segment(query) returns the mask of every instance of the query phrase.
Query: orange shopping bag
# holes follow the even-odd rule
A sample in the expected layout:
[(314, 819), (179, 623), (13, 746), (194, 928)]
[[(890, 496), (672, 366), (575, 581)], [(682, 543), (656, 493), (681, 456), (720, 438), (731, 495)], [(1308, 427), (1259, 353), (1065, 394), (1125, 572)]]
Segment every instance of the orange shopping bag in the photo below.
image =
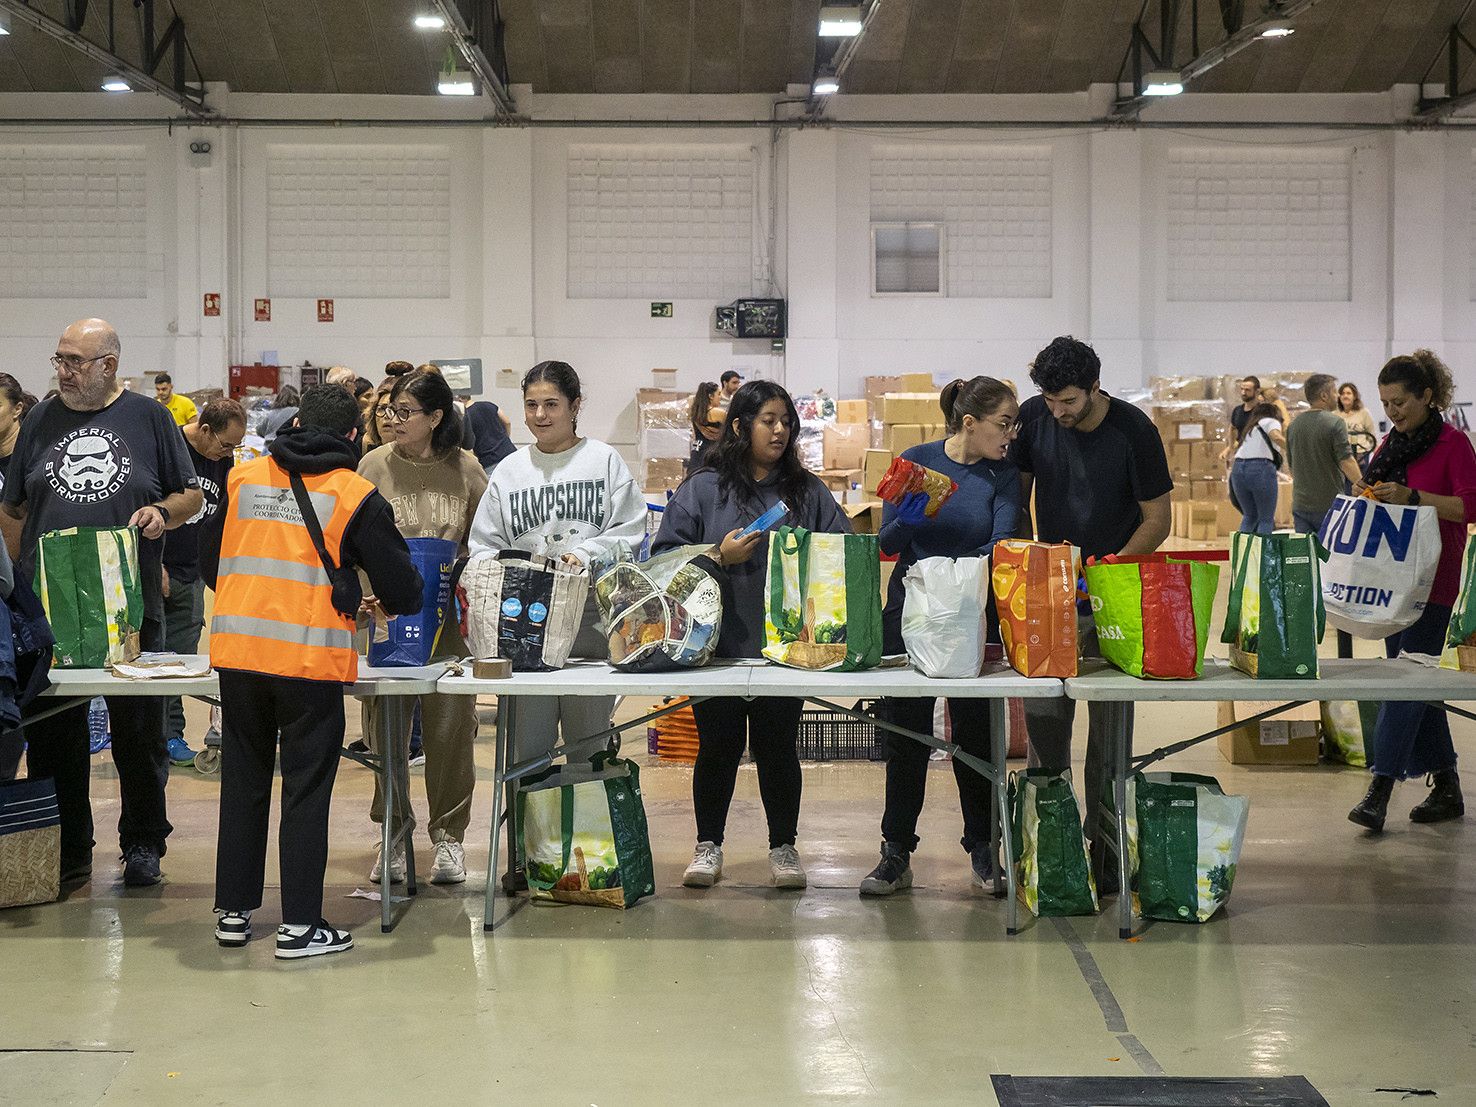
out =
[(1018, 540), (997, 541), (993, 552), (992, 581), (1006, 656), (1015, 670), (1024, 676), (1065, 678), (1077, 675), (1078, 647), (1076, 601), (1079, 554), (1070, 544), (1053, 544)]

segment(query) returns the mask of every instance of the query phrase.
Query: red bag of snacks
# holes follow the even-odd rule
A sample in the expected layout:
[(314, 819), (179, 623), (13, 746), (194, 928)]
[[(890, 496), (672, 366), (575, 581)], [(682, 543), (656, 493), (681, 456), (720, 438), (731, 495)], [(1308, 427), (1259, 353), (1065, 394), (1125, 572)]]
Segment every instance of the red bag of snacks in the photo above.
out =
[(925, 515), (932, 518), (958, 488), (958, 484), (943, 474), (900, 457), (893, 461), (877, 486), (877, 496), (884, 501), (897, 506), (909, 493), (925, 492), (930, 500), (925, 510)]

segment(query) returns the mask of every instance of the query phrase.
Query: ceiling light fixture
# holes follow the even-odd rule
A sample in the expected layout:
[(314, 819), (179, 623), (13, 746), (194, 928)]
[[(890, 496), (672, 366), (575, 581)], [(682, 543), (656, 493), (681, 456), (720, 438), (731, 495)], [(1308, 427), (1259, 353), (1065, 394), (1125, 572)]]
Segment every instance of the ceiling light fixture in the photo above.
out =
[(416, 15), (413, 20), (413, 24), (417, 29), (426, 30), (443, 30), (446, 25), (444, 18), (438, 15)]
[(1180, 94), (1185, 90), (1180, 72), (1176, 70), (1155, 70), (1146, 74), (1143, 79), (1144, 85), (1142, 94), (1148, 96), (1171, 96)]
[(824, 67), (816, 76), (812, 84), (812, 95), (817, 97), (833, 95), (839, 92), (840, 88), (839, 79), (829, 67)]
[(861, 33), (864, 21), (859, 3), (852, 5), (821, 5), (819, 16), (819, 37), (838, 38), (855, 37)]
[(448, 46), (442, 68), (439, 73), (437, 89), (439, 94), (449, 96), (473, 96), (477, 94), (473, 75), (470, 71), (459, 68), (453, 48)]
[(1259, 33), (1259, 37), (1263, 39), (1276, 39), (1285, 38), (1295, 33), (1295, 29), (1290, 20), (1281, 19), (1265, 21)]
[(0, 11), (0, 36), (6, 36), (11, 34), (10, 27), (10, 18), (7, 12)]
[(105, 92), (116, 93), (132, 92), (131, 84), (123, 77), (115, 74), (108, 74), (101, 83), (101, 87)]

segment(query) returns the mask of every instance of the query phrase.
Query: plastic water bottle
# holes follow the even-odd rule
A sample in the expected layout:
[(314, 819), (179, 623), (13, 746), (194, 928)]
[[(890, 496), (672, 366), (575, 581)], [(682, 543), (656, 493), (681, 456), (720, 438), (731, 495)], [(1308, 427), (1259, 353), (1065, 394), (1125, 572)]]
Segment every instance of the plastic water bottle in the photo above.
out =
[(90, 751), (95, 754), (109, 747), (111, 743), (110, 736), (110, 724), (106, 702), (103, 697), (95, 697), (90, 702), (88, 710), (88, 720)]

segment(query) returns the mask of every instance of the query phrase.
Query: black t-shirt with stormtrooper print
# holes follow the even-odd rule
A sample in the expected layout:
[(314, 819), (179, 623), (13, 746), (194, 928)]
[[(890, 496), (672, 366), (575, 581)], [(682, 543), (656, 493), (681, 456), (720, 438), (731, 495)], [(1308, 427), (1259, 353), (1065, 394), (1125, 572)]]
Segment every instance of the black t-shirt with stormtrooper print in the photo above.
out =
[[(42, 533), (74, 526), (125, 527), (136, 510), (199, 484), (183, 435), (167, 409), (157, 401), (126, 391), (101, 411), (75, 412), (55, 397), (42, 402), (23, 422), (4, 483), (3, 502), (8, 505), (26, 504), (27, 513), (22, 534), (20, 564), (32, 581), (38, 540)], [(140, 538), (140, 570), (146, 617), (162, 620), (161, 559), (163, 541)]]

